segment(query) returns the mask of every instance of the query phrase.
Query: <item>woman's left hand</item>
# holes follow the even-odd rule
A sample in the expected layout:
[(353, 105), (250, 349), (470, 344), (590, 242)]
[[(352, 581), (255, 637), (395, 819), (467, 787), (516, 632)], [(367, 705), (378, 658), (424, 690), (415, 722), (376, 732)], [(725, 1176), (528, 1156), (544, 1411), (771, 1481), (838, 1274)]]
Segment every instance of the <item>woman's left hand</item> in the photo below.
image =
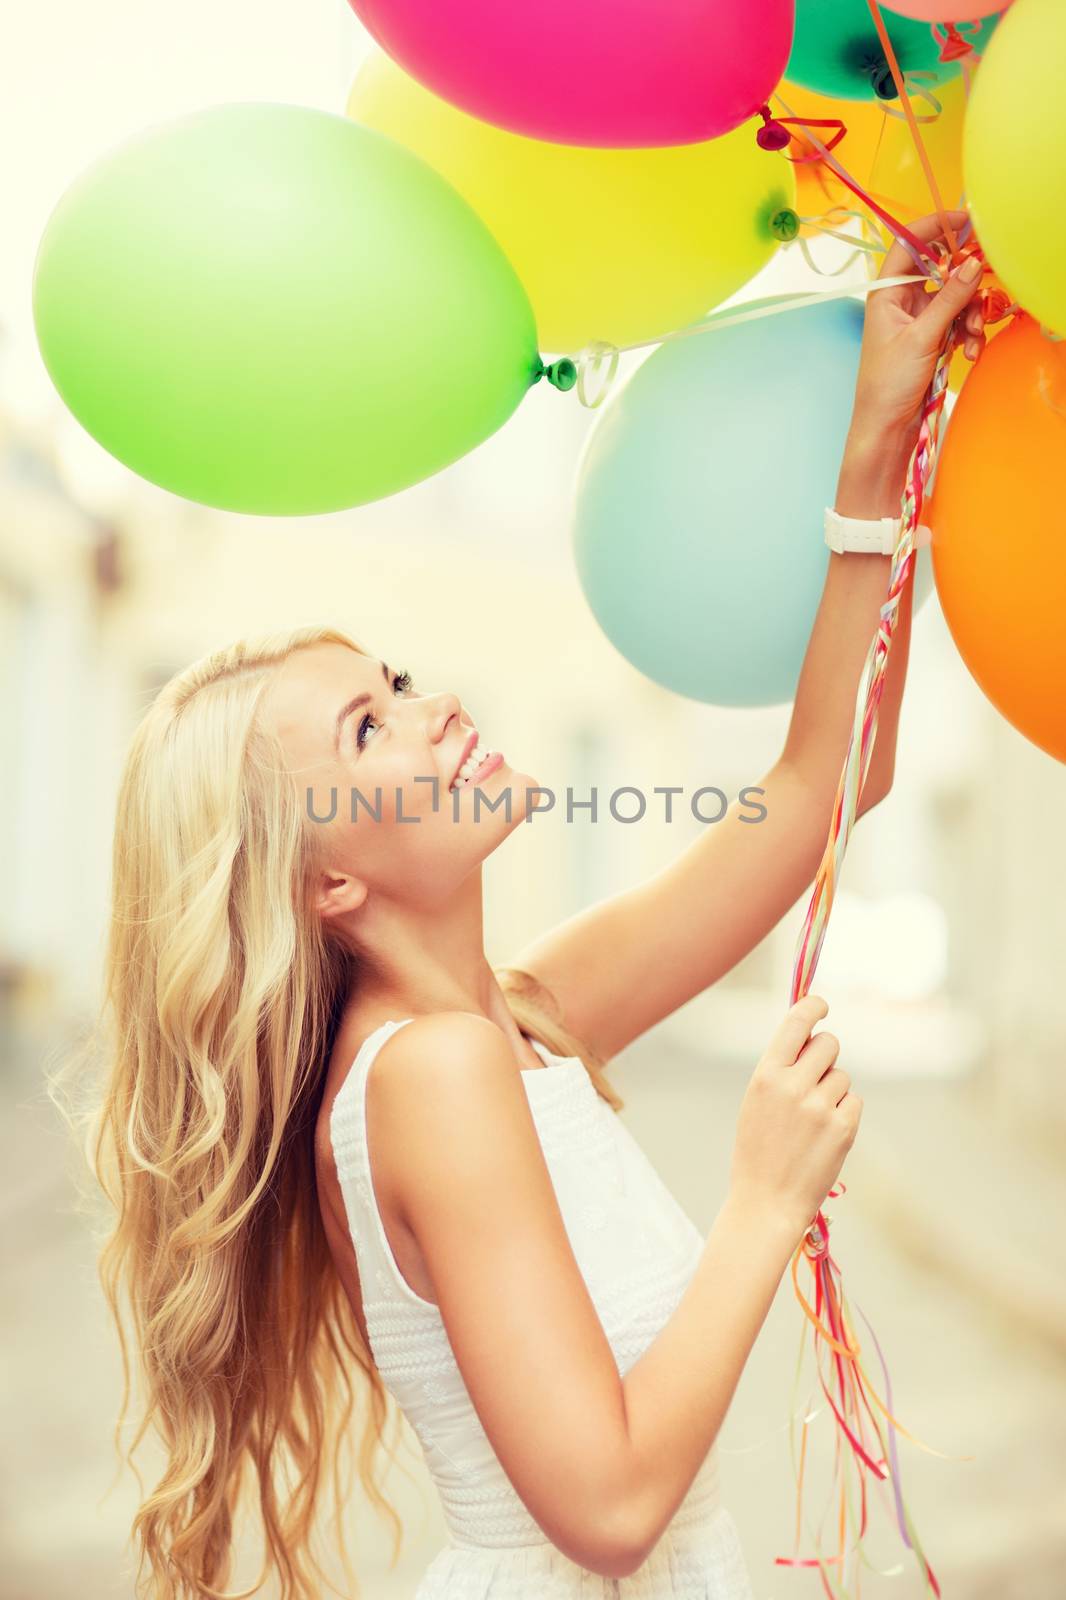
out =
[[(985, 341), (982, 303), (969, 304), (980, 291), (982, 272), (967, 282), (957, 268), (942, 286), (930, 293), (922, 281), (869, 292), (866, 301), (864, 328), (851, 429), (863, 437), (897, 445), (901, 454), (909, 455), (920, 431), (922, 407), (943, 341), (953, 321), (966, 311), (964, 354), (975, 361)], [(910, 252), (897, 239), (886, 255), (878, 277), (898, 277), (917, 270)], [(925, 243), (947, 241), (938, 216), (934, 214), (907, 223), (908, 230)], [(953, 229), (962, 229), (968, 217), (964, 210), (946, 212)]]

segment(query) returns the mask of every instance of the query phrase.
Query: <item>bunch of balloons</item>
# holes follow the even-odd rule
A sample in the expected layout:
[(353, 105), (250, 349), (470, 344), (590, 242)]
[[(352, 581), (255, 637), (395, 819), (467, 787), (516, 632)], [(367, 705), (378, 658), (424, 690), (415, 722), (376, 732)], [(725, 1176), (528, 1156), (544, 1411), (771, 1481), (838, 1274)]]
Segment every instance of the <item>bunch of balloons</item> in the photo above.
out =
[(1066, 633), (1041, 603), (1065, 590), (1066, 560), (1052, 530), (1066, 327), (1066, 94), (1066, 5), (1047, 0), (628, 0), (450, 0), (444, 29), (438, 0), (350, 0), (378, 45), (353, 84), (344, 116), (283, 104), (226, 104), (152, 129), (96, 162), (61, 198), (41, 239), (32, 292), (40, 349), (60, 394), (83, 424), (112, 454), (151, 481), (191, 499), (240, 513), (307, 514), (358, 506), (427, 478), (474, 448), (506, 421), (535, 382), (573, 387), (595, 351), (661, 345), (602, 406), (582, 459), (573, 509), (574, 558), (592, 613), (619, 650), (648, 676), (692, 698), (734, 706), (791, 699), (830, 557), (817, 533), (845, 441), (862, 324), (861, 306), (835, 288), (747, 323), (691, 334), (780, 250), (844, 232), (871, 266), (910, 217), (966, 203), (984, 261), (989, 343), (973, 371), (958, 357), (950, 380), (959, 393), (927, 512), (933, 545), (916, 558), (916, 605), (935, 584), (951, 630), (978, 683), (1018, 729), (1066, 761), (1066, 698), (1047, 691), (1066, 666)]

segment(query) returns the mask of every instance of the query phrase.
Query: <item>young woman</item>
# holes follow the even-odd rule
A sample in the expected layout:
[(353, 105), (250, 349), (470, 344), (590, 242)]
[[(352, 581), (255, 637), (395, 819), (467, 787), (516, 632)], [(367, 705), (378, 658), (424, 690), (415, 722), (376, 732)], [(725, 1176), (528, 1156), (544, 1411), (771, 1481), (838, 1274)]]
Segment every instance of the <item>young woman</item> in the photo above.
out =
[[(399, 1526), (376, 1481), (389, 1391), (418, 1434), (452, 1534), (417, 1588), (418, 1600), (739, 1599), (751, 1592), (734, 1522), (718, 1498), (714, 1442), (783, 1271), (852, 1146), (861, 1110), (816, 996), (801, 1000), (775, 1029), (742, 1103), (726, 1199), (704, 1240), (621, 1124), (605, 1063), (729, 970), (772, 929), (812, 881), (824, 847), (859, 675), (886, 590), (888, 556), (833, 555), (783, 751), (763, 781), (767, 818), (752, 828), (732, 813), (647, 883), (586, 909), (494, 971), (482, 947), (482, 865), (521, 823), (534, 779), (511, 765), (452, 692), (423, 689), (338, 631), (310, 630), (221, 650), (176, 676), (159, 694), (133, 739), (118, 802), (106, 992), (113, 1027), (107, 1081), (94, 1132), (93, 1167), (118, 1211), (100, 1266), (127, 1358), (121, 1303), (127, 1299), (146, 1407), (135, 1445), (154, 1426), (166, 1447), (165, 1467), (133, 1527), (156, 1600), (217, 1595), (229, 1584), (237, 1516), (250, 1498), (282, 1596), (307, 1600), (323, 1591), (310, 1537), (328, 1473), (341, 1511), (347, 1492), (337, 1465), (355, 1402), (362, 1408), (358, 1469), (365, 1492)], [(938, 347), (954, 318), (965, 315), (970, 358), (984, 340), (973, 285), (953, 277), (928, 300), (918, 286), (875, 292), (868, 304), (857, 396), (835, 504), (845, 516), (894, 516)], [(908, 646), (908, 594), (880, 708), (880, 729), (860, 811), (888, 793)], [(883, 274), (908, 272), (911, 259), (895, 246)], [(914, 225), (927, 241), (939, 235), (931, 217)]]

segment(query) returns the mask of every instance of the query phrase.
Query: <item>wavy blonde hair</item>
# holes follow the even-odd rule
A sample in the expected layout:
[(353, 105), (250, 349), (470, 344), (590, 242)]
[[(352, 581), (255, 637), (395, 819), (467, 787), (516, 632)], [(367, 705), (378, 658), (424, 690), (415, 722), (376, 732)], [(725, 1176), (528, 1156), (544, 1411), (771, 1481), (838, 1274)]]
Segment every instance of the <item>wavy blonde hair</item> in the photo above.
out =
[[(328, 1250), (316, 1195), (313, 1139), (326, 1065), (355, 972), (353, 954), (329, 936), (311, 904), (322, 831), (310, 827), (279, 744), (257, 715), (273, 673), (294, 650), (328, 642), (367, 652), (336, 628), (314, 627), (242, 642), (214, 652), (173, 677), (158, 694), (135, 731), (119, 789), (114, 838), (111, 911), (102, 1002), (87, 1049), (99, 1070), (88, 1078), (70, 1063), (49, 1083), (51, 1096), (82, 1134), (94, 1198), (107, 1200), (97, 1268), (122, 1349), (123, 1391), (115, 1438), (121, 1464), (136, 1472), (143, 1497), (131, 1530), (139, 1552), (135, 1592), (163, 1600), (254, 1594), (271, 1572), (280, 1578), (282, 1600), (312, 1600), (329, 1581), (312, 1549), (324, 1478), (331, 1472), (337, 1539), (349, 1585), (358, 1590), (343, 1536), (343, 1509), (351, 1488), (351, 1421), (358, 1392), (364, 1422), (356, 1451), (362, 1488), (392, 1528), (394, 1566), (403, 1539), (400, 1518), (379, 1487), (382, 1457), (395, 1458), (387, 1424), (401, 1422), (358, 1326)], [(557, 1053), (581, 1057), (598, 1092), (617, 1111), (624, 1103), (603, 1077), (603, 1063), (565, 1030), (552, 996), (528, 974), (504, 967), (496, 973), (518, 1026)], [(256, 1497), (265, 1546), (261, 1575), (249, 1590), (223, 1591), (232, 1571), (235, 1525), (249, 1495)], [(147, 1495), (132, 1457), (150, 1429), (162, 1440), (166, 1459), (161, 1477)], [(144, 1399), (135, 1436), (123, 1454), (120, 1439), (131, 1401), (131, 1342)], [(88, 1099), (82, 1107), (66, 1092), (72, 1077)]]

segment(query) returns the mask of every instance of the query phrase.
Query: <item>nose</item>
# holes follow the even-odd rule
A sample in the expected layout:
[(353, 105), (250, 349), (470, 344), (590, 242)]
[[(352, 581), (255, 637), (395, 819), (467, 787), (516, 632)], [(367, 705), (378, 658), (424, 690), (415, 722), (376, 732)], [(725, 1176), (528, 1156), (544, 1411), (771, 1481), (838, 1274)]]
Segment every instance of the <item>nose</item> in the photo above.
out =
[(430, 741), (435, 744), (442, 739), (452, 720), (461, 721), (462, 705), (458, 697), (452, 692), (443, 692), (425, 698), (430, 709), (427, 723)]

